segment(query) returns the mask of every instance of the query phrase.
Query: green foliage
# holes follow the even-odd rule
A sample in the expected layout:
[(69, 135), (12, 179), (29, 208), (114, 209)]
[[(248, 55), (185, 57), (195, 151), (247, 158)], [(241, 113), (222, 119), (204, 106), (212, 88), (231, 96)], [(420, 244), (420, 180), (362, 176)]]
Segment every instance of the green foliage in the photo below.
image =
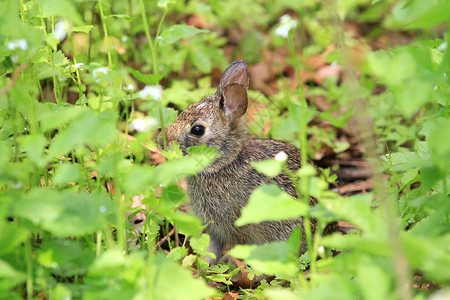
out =
[[(189, 198), (179, 181), (200, 171), (217, 157), (215, 149), (204, 146), (190, 148), (185, 156), (176, 145), (163, 153), (168, 161), (155, 167), (148, 154), (156, 148), (155, 135), (176, 120), (177, 111), (213, 92), (218, 70), (223, 70), (233, 59), (244, 58), (252, 68), (251, 81), (259, 91), (249, 90), (249, 98), (256, 101), (257, 109), (250, 112), (257, 121), (248, 121), (251, 134), (284, 140), (302, 149), (302, 168), (297, 172), (288, 171), (283, 156), (251, 165), (259, 172), (272, 178), (283, 171), (296, 182), (300, 199), (314, 198), (319, 203), (312, 208), (273, 185), (263, 185), (253, 192), (236, 225), (304, 217), (304, 231), (296, 230), (289, 240), (262, 245), (237, 245), (228, 254), (244, 259), (251, 267), (251, 277), (260, 273), (277, 276), (270, 284), (264, 281), (257, 289), (243, 291), (240, 297), (280, 299), (407, 299), (398, 286), (409, 286), (415, 273), (442, 288), (448, 286), (450, 275), (450, 206), (449, 79), (450, 52), (448, 27), (450, 7), (446, 1), (396, 0), (310, 1), (150, 1), (0, 0), (0, 298), (99, 299), (201, 299), (215, 294), (204, 282), (205, 278), (231, 287), (230, 278), (240, 270), (224, 264), (209, 268), (201, 257), (213, 257), (208, 251), (209, 239), (200, 220), (181, 209)], [(337, 182), (329, 168), (319, 174), (307, 161), (325, 148), (337, 155), (354, 147), (355, 142), (343, 138), (346, 132), (359, 132), (357, 144), (376, 171), (375, 189), (369, 193), (345, 197), (329, 190), (327, 182)], [(318, 56), (325, 64), (344, 66), (343, 80), (332, 78), (312, 83), (310, 78), (301, 78)], [(327, 221), (344, 220), (356, 227), (347, 234), (321, 235)], [(297, 22), (285, 37), (279, 33), (279, 17), (287, 13)], [(145, 213), (141, 236), (130, 226), (125, 214)], [(371, 51), (369, 43), (394, 35), (393, 39)], [(424, 299), (430, 292), (413, 290), (413, 298)], [(298, 257), (301, 240), (308, 246), (308, 252)], [(262, 74), (259, 63), (270, 65), (270, 74)], [(132, 207), (134, 197), (139, 196), (144, 207)], [(310, 216), (316, 220), (318, 230), (312, 233)], [(167, 246), (156, 244), (162, 236), (167, 236)], [(313, 103), (325, 97), (325, 109)], [(176, 228), (176, 238), (169, 236), (169, 228)], [(379, 171), (388, 175), (388, 179), (377, 178)], [(330, 255), (330, 248), (342, 252), (336, 256)], [(397, 37), (406, 37), (411, 41), (405, 44)], [(193, 278), (193, 269), (204, 278)], [(360, 31), (344, 30), (347, 25)], [(311, 271), (306, 279), (304, 269)]]
[[(249, 200), (247, 205), (242, 209), (241, 216), (237, 219), (235, 223), (237, 226), (241, 226), (252, 223), (259, 223), (263, 221), (274, 220), (294, 219), (304, 215), (308, 209), (307, 204), (300, 202), (284, 191), (281, 190), (280, 187), (274, 184), (268, 184), (266, 185), (262, 185), (255, 190)], [(266, 213), (270, 210), (270, 214)]]

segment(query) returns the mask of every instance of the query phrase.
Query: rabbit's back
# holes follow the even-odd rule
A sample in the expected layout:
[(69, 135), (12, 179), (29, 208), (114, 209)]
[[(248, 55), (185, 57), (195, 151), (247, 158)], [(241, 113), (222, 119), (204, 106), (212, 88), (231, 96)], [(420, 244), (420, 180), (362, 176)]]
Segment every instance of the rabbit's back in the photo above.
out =
[(274, 183), (293, 197), (297, 197), (296, 189), (289, 177), (282, 173), (272, 179), (258, 172), (251, 166), (251, 162), (273, 159), (277, 153), (284, 151), (288, 157), (287, 163), (291, 170), (297, 170), (300, 166), (300, 156), (298, 150), (293, 146), (278, 140), (260, 139), (249, 139), (247, 144), (233, 161), (226, 166), (214, 172), (202, 172), (188, 179), (188, 190), (192, 203), (192, 207), (195, 214), (208, 223), (207, 232), (215, 238), (220, 240), (224, 244), (259, 244), (272, 241), (287, 239), (293, 230), (301, 220), (270, 221), (238, 227), (234, 226), (235, 220), (240, 216), (241, 210), (246, 204), (252, 192), (262, 184), (267, 183)]

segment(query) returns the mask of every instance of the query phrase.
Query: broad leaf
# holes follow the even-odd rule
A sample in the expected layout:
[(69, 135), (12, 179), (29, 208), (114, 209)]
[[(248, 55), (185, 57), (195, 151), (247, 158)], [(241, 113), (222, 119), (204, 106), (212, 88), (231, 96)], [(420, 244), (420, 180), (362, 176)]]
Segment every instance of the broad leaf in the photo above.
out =
[(290, 219), (295, 219), (305, 214), (308, 210), (308, 206), (304, 203), (296, 199), (280, 189), (276, 184), (267, 184), (259, 187), (253, 192), (246, 206), (242, 209), (240, 217), (236, 220), (235, 225), (237, 226), (241, 226), (252, 223), (259, 223), (263, 221), (274, 221)]

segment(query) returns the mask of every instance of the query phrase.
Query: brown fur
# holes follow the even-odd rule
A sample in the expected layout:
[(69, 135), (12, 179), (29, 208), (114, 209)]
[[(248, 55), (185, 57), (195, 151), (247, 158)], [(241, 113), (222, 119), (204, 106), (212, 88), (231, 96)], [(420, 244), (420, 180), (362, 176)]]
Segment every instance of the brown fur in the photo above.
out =
[[(193, 211), (198, 216), (208, 225), (205, 231), (212, 237), (209, 250), (216, 254), (217, 260), (208, 260), (213, 264), (217, 263), (225, 245), (246, 244), (258, 244), (287, 239), (291, 233), (299, 224), (303, 227), (302, 219), (278, 221), (267, 221), (257, 224), (251, 224), (240, 227), (234, 225), (235, 220), (240, 216), (241, 209), (245, 206), (252, 192), (263, 183), (275, 183), (292, 196), (297, 197), (295, 186), (286, 174), (282, 173), (274, 178), (266, 177), (251, 167), (250, 162), (270, 159), (283, 150), (288, 156), (287, 166), (292, 170), (300, 169), (300, 153), (294, 146), (281, 141), (265, 139), (250, 138), (242, 117), (247, 108), (247, 99), (248, 77), (246, 64), (242, 61), (237, 61), (228, 67), (222, 77), (216, 94), (204, 98), (199, 102), (191, 105), (179, 115), (175, 123), (166, 129), (167, 143), (178, 143), (184, 152), (191, 146), (205, 144), (210, 147), (216, 147), (221, 155), (213, 163), (201, 171), (195, 176), (188, 178), (188, 193), (191, 199)], [(200, 137), (191, 133), (191, 129), (199, 124), (205, 128), (205, 134)], [(303, 241), (301, 252), (306, 252), (306, 246)]]

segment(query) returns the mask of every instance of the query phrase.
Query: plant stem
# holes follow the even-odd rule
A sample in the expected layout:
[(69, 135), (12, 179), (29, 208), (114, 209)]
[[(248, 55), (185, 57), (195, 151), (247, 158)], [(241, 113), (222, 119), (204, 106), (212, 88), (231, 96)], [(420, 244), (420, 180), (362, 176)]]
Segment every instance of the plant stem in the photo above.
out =
[(166, 6), (164, 10), (163, 16), (162, 17), (158, 25), (155, 41), (155, 43), (154, 47), (155, 51), (157, 50), (158, 38), (160, 34), (161, 28), (168, 11), (167, 6)]
[[(287, 39), (287, 47), (291, 56), (294, 60), (295, 67), (295, 71), (297, 75), (298, 84), (297, 93), (299, 97), (300, 114), (300, 120), (297, 120), (297, 123), (300, 135), (300, 145), (301, 167), (302, 169), (308, 165), (307, 150), (307, 118), (306, 120), (307, 115), (306, 110), (307, 106), (301, 74), (301, 68), (303, 64), (300, 60), (296, 52), (294, 43), (291, 37)], [(316, 270), (316, 257), (317, 257), (313, 242), (314, 238), (309, 212), (307, 212), (303, 218), (304, 233), (310, 258), (310, 266), (311, 274), (315, 274)], [(310, 203), (309, 198), (310, 198), (309, 191), (309, 182), (310, 178), (307, 176), (300, 177), (302, 189), (299, 193), (301, 192), (305, 202), (309, 207)]]
[[(78, 67), (75, 67), (76, 70), (77, 82), (79, 93), (78, 105), (79, 104), (81, 104), (81, 98), (83, 94), (81, 81), (80, 74)], [(71, 32), (67, 34), (71, 45), (72, 51), (73, 60), (75, 65), (77, 65), (77, 60), (75, 52), (75, 50), (72, 37), (72, 32)]]
[(146, 14), (145, 7), (143, 0), (139, 0), (141, 8), (141, 13), (142, 19), (144, 26), (144, 30), (150, 49), (152, 57), (152, 61), (153, 71), (154, 74), (158, 74), (158, 65), (155, 45), (153, 44), (151, 36), (149, 30), (149, 26), (147, 20)]
[(23, 0), (20, 0), (20, 11), (21, 21), (24, 22), (25, 22), (25, 16), (24, 7)]
[(27, 272), (26, 291), (27, 289), (27, 299), (33, 299), (34, 289), (33, 266), (32, 253), (31, 242), (32, 236), (24, 241), (24, 249), (25, 253), (24, 253)]
[(98, 231), (96, 237), (96, 256), (99, 256), (101, 253), (102, 237), (102, 232), (100, 231)]
[(105, 18), (104, 13), (102, 2), (104, 0), (99, 0), (99, 6), (101, 21), (104, 34), (105, 38), (106, 45), (107, 49), (108, 65), (111, 69), (112, 67), (112, 59), (108, 32)]

